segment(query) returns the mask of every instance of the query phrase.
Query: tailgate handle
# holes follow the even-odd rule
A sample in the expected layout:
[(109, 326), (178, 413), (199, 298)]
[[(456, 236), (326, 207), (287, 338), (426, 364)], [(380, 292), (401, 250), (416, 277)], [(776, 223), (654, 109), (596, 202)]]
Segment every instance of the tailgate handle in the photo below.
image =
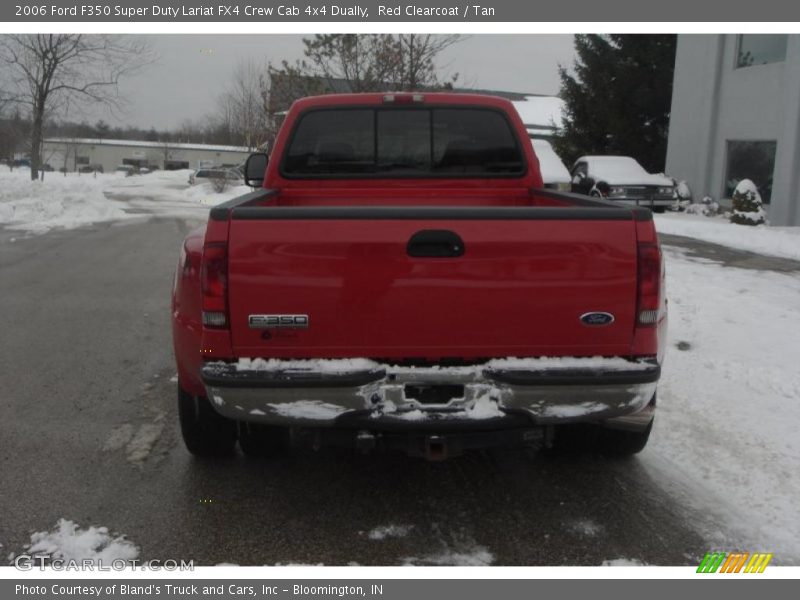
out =
[(460, 236), (453, 232), (448, 230), (422, 230), (414, 234), (410, 239), (407, 245), (407, 254), (412, 257), (428, 257), (433, 258), (458, 257), (464, 254), (465, 246), (463, 241)]

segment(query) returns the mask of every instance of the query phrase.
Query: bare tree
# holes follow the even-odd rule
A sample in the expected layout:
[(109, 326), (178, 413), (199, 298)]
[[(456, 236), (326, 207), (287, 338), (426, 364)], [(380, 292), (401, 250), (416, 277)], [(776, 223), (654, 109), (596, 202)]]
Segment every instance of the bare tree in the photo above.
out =
[(13, 171), (14, 161), (14, 156), (22, 148), (29, 131), (29, 123), (21, 115), (17, 107), (13, 114), (6, 114), (5, 118), (0, 118), (0, 158), (7, 159), (9, 168)]
[(219, 99), (218, 118), (225, 127), (239, 139), (238, 143), (252, 149), (258, 147), (264, 140), (267, 131), (268, 71), (266, 65), (261, 65), (249, 58), (238, 63), (233, 72), (233, 76), (227, 87), (226, 91)]
[(400, 66), (397, 39), (389, 34), (358, 35), (354, 34), (318, 34), (311, 38), (302, 39), (305, 46), (304, 53), (308, 60), (300, 62), (299, 66), (305, 73), (329, 80), (345, 80), (349, 85), (350, 91), (357, 92), (384, 91), (387, 83), (391, 83)]
[(404, 34), (399, 35), (383, 34), (358, 35), (354, 34), (319, 34), (303, 40), (305, 58), (293, 65), (283, 64), (282, 73), (287, 77), (315, 79), (322, 82), (326, 91), (361, 92), (385, 91), (390, 88), (410, 91), (451, 87), (458, 74), (449, 77), (450, 82), (442, 82), (440, 75), (441, 68), (436, 61), (442, 51), (463, 40), (461, 35)]
[(457, 73), (449, 76), (449, 81), (443, 83), (439, 77), (439, 66), (436, 61), (440, 54), (449, 47), (463, 40), (463, 36), (457, 35), (406, 34), (401, 34), (396, 37), (397, 51), (400, 58), (396, 61), (399, 66), (398, 70), (394, 75), (393, 81), (402, 89), (408, 91), (444, 87), (451, 87), (458, 77)]
[(0, 35), (0, 63), (6, 64), (10, 82), (18, 100), (30, 105), (31, 115), (30, 156), (31, 160), (31, 179), (36, 179), (41, 161), (41, 148), (45, 115), (72, 103), (97, 103), (112, 107), (119, 106), (118, 84), (120, 79), (152, 61), (153, 55), (148, 45), (137, 38), (128, 36), (65, 34)]

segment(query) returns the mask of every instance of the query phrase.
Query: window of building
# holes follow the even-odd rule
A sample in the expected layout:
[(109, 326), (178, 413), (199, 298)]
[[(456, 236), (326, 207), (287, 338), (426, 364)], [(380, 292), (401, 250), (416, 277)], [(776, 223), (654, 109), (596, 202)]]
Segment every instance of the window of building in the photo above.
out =
[(727, 165), (725, 189), (725, 197), (730, 198), (738, 183), (743, 179), (750, 179), (757, 187), (764, 203), (769, 203), (771, 199), (776, 148), (776, 141), (739, 141), (729, 140), (727, 144)]
[(76, 164), (79, 165), (88, 165), (90, 162), (90, 158), (87, 156), (77, 156), (76, 159)]
[(738, 36), (737, 53), (737, 68), (780, 62), (785, 62), (788, 37), (787, 35), (763, 34), (747, 34)]
[(175, 170), (186, 169), (190, 168), (190, 164), (188, 161), (174, 160), (166, 160), (164, 163), (164, 170)]

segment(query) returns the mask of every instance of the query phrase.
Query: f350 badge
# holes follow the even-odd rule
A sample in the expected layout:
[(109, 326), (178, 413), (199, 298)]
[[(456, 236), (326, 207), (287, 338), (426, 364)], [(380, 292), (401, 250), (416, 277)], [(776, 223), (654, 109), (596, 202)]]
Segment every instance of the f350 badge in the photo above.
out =
[(248, 321), (250, 329), (298, 328), (303, 329), (308, 328), (309, 324), (309, 319), (308, 315), (301, 315), (297, 314), (293, 315), (285, 314), (254, 314), (249, 316)]
[(588, 312), (581, 315), (580, 319), (582, 323), (588, 326), (603, 326), (608, 325), (614, 322), (614, 315), (607, 312)]

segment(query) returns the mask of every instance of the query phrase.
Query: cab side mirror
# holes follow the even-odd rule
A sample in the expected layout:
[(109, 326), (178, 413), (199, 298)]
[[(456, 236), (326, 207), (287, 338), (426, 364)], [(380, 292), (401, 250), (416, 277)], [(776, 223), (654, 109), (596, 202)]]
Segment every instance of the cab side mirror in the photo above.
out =
[(245, 184), (252, 187), (260, 187), (263, 185), (265, 174), (269, 159), (267, 154), (263, 153), (254, 153), (249, 156), (246, 161), (244, 171)]

